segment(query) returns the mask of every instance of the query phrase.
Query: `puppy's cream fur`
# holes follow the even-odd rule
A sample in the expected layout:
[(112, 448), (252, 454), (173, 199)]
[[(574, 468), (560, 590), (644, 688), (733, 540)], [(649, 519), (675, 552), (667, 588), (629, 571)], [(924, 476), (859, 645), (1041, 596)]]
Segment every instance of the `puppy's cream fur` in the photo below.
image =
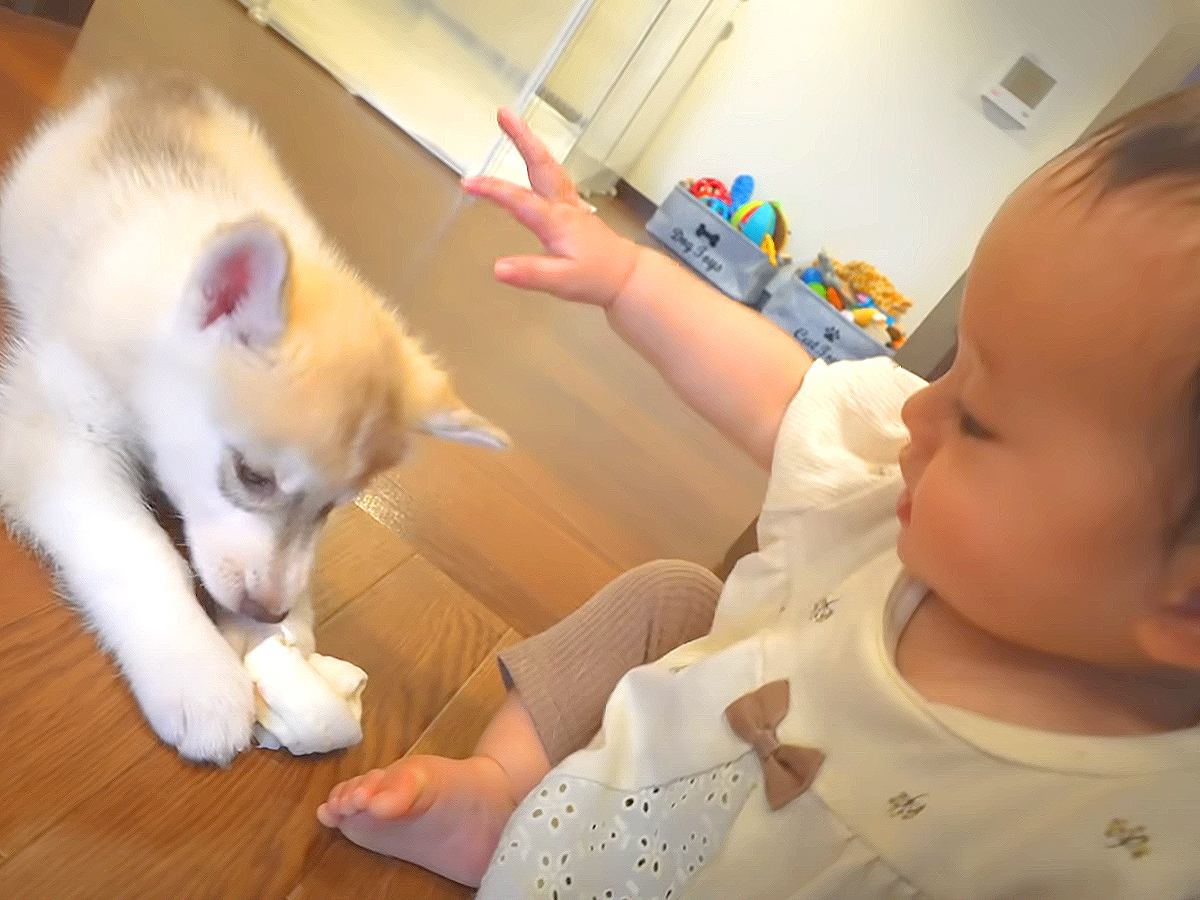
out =
[(0, 510), (10, 525), (50, 556), (73, 598), (120, 664), (154, 730), (187, 758), (225, 763), (249, 743), (254, 715), (251, 686), (236, 651), (196, 604), (191, 573), (144, 505), (142, 475), (146, 472), (181, 514), (193, 568), (223, 611), (222, 626), (239, 651), (252, 620), (287, 618), (293, 632), (312, 645), (308, 588), (318, 530), (332, 505), (350, 500), (373, 475), (399, 461), (413, 430), (489, 446), (504, 446), (504, 435), (461, 404), (444, 374), (370, 288), (332, 250), (284, 176), (272, 151), (251, 119), (209, 88), (182, 79), (161, 77), (103, 83), (42, 127), (19, 156), (0, 193), (0, 271), (12, 312), (0, 373)]

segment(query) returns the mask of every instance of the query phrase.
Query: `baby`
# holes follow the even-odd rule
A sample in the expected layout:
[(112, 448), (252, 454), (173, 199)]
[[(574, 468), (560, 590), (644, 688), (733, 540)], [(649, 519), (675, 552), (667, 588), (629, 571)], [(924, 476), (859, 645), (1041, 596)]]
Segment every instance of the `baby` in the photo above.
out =
[(687, 563), (650, 564), (622, 577), (566, 621), (501, 656), (509, 696), (469, 760), (413, 756), (335, 787), (317, 815), (363, 846), (415, 862), (495, 897), (656, 897), (1200, 897), (1200, 545), (1200, 91), (1163, 98), (1070, 149), (1020, 186), (987, 229), (970, 268), (954, 367), (929, 386), (884, 358), (831, 365), (811, 361), (792, 339), (750, 310), (719, 296), (667, 259), (617, 236), (582, 208), (570, 181), (518, 118), (503, 112), (500, 121), (527, 161), (533, 191), (487, 178), (467, 180), (466, 190), (499, 204), (540, 238), (547, 255), (496, 261), (500, 281), (601, 307), (615, 330), (653, 363), (680, 395), (771, 472), (755, 553), (741, 561), (725, 585)]

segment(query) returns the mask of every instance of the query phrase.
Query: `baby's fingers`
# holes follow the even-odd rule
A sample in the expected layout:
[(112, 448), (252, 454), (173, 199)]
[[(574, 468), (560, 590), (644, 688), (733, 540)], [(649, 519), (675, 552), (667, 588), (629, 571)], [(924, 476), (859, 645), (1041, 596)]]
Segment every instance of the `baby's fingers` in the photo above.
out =
[(496, 278), (503, 283), (524, 289), (541, 291), (565, 297), (572, 280), (571, 275), (576, 266), (574, 262), (568, 259), (542, 256), (503, 257), (495, 262), (494, 271)]
[(543, 142), (535, 135), (525, 120), (511, 109), (505, 108), (498, 113), (498, 122), (503, 131), (513, 142), (525, 163), (531, 186), (538, 195), (553, 201), (578, 203), (578, 192), (572, 180), (564, 168), (550, 153)]
[(492, 201), (507, 211), (528, 228), (545, 244), (550, 240), (551, 203), (530, 191), (502, 179), (484, 176), (463, 179), (463, 188), (472, 195)]

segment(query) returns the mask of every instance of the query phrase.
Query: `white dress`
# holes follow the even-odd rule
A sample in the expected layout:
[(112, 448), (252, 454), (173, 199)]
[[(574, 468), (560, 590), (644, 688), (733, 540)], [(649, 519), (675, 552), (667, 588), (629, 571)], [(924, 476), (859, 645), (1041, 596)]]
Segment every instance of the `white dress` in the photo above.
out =
[[(1139, 738), (1090, 738), (1033, 731), (927, 702), (902, 679), (892, 662), (900, 632), (926, 591), (905, 576), (895, 555), (898, 452), (906, 439), (898, 409), (923, 382), (883, 359), (813, 366), (785, 418), (759, 529), (761, 551), (741, 561), (724, 589), (711, 634), (625, 676), (610, 698), (601, 731), (592, 743), (554, 769), (512, 815), (479, 892), (480, 898), (832, 898), (921, 897), (970, 898), (1200, 898), (1200, 728)], [(822, 750), (825, 759), (809, 791), (775, 812), (765, 802), (759, 758), (728, 726), (723, 711), (733, 700), (779, 678), (790, 682), (790, 708), (778, 731), (779, 741)]]

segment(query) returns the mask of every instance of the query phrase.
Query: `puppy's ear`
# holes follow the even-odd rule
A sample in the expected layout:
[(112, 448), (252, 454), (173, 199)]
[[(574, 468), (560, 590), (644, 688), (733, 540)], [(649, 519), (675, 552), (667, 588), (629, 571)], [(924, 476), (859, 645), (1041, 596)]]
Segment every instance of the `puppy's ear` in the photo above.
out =
[(284, 235), (276, 226), (262, 218), (253, 217), (219, 230), (210, 237), (202, 250), (192, 278), (192, 290), (198, 298), (198, 324), (202, 330), (217, 329), (232, 339), (257, 350), (272, 345), (281, 337), (286, 326), (285, 297), (290, 254)]
[(511, 444), (509, 436), (501, 429), (468, 407), (458, 396), (445, 372), (433, 357), (424, 351), (415, 340), (404, 333), (401, 340), (401, 377), (412, 429), (441, 439), (496, 450), (507, 449)]
[(416, 427), (418, 431), (446, 440), (497, 450), (502, 450), (512, 446), (508, 434), (457, 400), (457, 405), (449, 405), (445, 408), (431, 411), (418, 421)]

